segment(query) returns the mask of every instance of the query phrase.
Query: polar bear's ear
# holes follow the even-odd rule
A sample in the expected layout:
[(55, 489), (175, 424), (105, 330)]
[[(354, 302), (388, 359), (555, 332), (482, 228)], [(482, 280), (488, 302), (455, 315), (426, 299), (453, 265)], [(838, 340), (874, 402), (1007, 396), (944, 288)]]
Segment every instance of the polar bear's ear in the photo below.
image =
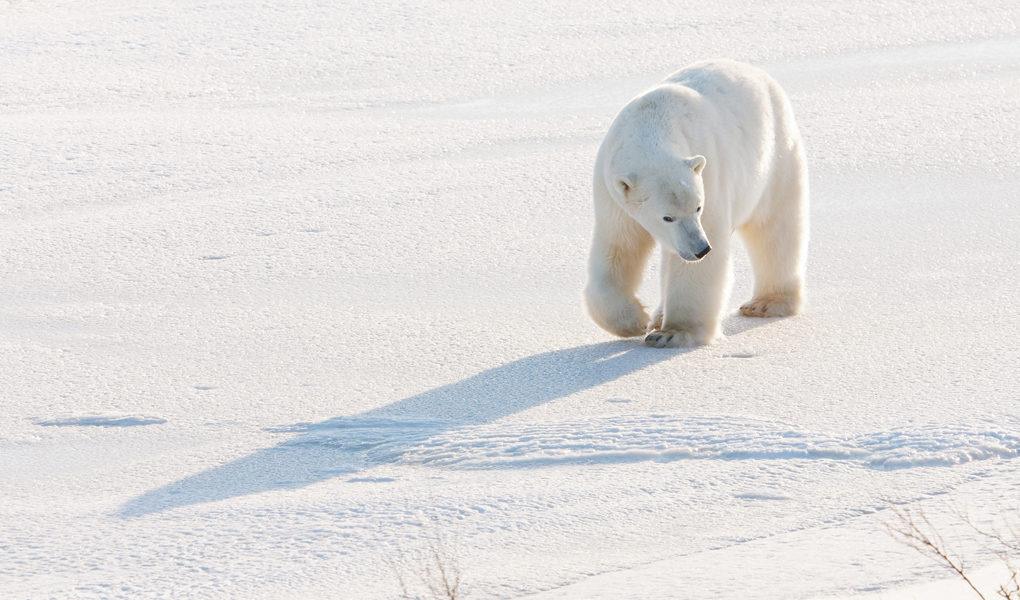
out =
[(627, 174), (623, 175), (619, 175), (614, 179), (618, 190), (626, 196), (629, 191), (634, 188), (634, 174)]
[(686, 163), (693, 169), (695, 173), (700, 175), (707, 161), (705, 157), (701, 155), (696, 155), (686, 159)]

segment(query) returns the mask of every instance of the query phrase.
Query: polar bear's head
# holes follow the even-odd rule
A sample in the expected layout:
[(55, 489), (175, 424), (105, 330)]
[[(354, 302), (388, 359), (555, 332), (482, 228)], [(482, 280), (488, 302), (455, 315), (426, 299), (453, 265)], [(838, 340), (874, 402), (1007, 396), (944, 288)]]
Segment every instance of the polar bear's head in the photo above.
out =
[(696, 155), (691, 157), (673, 161), (669, 164), (617, 173), (612, 181), (613, 193), (621, 207), (664, 247), (672, 250), (683, 259), (692, 262), (700, 260), (710, 251), (711, 247), (701, 223), (702, 212), (704, 207), (704, 188), (701, 175), (706, 163), (705, 157)]

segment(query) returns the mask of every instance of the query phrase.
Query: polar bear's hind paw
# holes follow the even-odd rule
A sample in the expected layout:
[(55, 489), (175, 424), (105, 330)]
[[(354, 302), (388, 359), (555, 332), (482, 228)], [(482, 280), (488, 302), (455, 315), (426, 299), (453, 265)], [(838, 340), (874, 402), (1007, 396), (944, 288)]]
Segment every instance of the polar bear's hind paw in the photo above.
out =
[(796, 297), (788, 295), (772, 294), (755, 297), (740, 307), (740, 314), (749, 317), (773, 318), (790, 316), (797, 313), (799, 308), (800, 303)]

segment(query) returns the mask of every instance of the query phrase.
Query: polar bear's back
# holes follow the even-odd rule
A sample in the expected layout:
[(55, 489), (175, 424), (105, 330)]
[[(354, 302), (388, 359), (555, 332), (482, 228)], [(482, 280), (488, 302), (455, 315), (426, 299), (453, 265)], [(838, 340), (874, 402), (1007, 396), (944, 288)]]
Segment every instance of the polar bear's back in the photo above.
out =
[(701, 151), (709, 157), (709, 163), (739, 165), (745, 167), (739, 172), (725, 172), (725, 181), (717, 181), (718, 187), (737, 195), (733, 200), (734, 219), (738, 225), (749, 217), (764, 189), (775, 176), (777, 171), (789, 167), (776, 162), (803, 161), (803, 147), (789, 100), (780, 85), (767, 73), (751, 65), (730, 60), (720, 59), (695, 63), (670, 75), (660, 86), (683, 96), (696, 97), (697, 101), (688, 103), (699, 106), (698, 124), (685, 130), (694, 151)]
[(724, 125), (728, 122), (746, 126), (760, 123), (768, 130), (774, 129), (779, 138), (797, 135), (788, 99), (779, 84), (764, 71), (748, 64), (730, 60), (718, 59), (695, 63), (672, 74), (663, 82), (662, 86), (686, 88), (696, 93), (703, 106), (711, 106), (718, 112), (717, 116), (725, 122), (714, 125)]
[(665, 79), (663, 84), (673, 84), (683, 86), (697, 92), (706, 100), (718, 106), (729, 104), (731, 100), (745, 104), (749, 101), (771, 104), (777, 98), (785, 98), (780, 86), (771, 76), (761, 69), (748, 64), (726, 59), (716, 59), (695, 63), (675, 72)]

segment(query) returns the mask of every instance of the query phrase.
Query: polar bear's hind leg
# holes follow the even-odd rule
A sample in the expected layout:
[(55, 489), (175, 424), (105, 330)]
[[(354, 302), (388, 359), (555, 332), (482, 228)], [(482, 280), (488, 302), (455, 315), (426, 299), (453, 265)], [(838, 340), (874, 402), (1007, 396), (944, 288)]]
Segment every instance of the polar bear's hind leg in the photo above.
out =
[(740, 314), (751, 317), (783, 317), (798, 314), (803, 304), (803, 288), (808, 230), (807, 217), (807, 184), (801, 155), (790, 170), (784, 185), (774, 187), (773, 197), (764, 199), (762, 214), (753, 219), (738, 230), (746, 246), (754, 273), (754, 293), (752, 299), (740, 307)]

